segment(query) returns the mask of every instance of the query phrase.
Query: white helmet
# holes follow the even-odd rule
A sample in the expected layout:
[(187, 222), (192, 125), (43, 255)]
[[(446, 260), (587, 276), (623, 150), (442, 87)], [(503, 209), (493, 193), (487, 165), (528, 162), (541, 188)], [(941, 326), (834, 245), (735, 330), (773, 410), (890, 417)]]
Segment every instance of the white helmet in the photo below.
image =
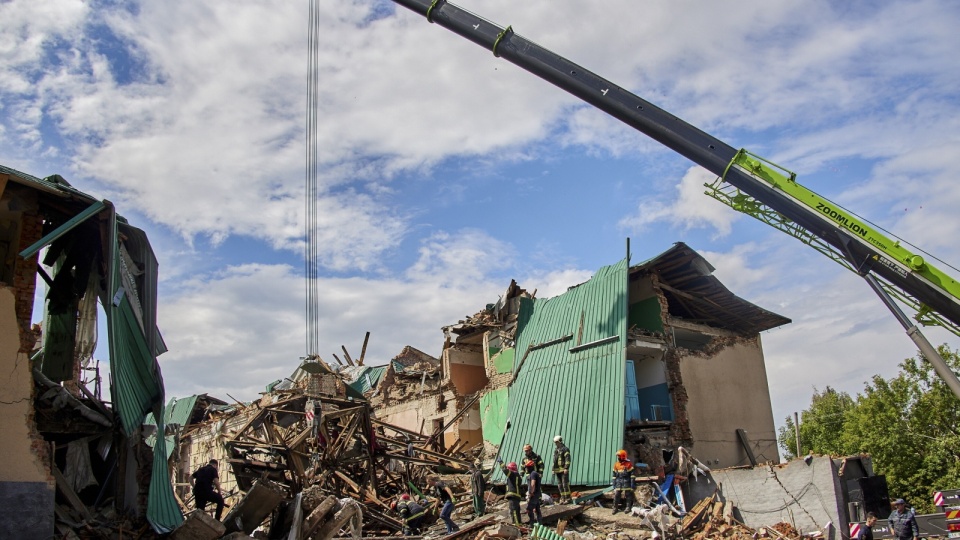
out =
[(555, 443), (564, 441), (560, 435), (556, 435), (553, 440)]

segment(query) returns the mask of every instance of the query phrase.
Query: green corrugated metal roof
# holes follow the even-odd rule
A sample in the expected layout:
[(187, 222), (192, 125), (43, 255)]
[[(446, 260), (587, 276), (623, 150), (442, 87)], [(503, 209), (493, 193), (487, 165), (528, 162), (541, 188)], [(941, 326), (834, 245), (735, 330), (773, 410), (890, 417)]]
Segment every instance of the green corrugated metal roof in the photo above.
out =
[[(183, 398), (172, 398), (165, 408), (163, 425), (165, 430), (165, 425), (176, 424), (182, 427), (188, 425), (199, 396), (194, 395)], [(169, 459), (175, 447), (174, 435), (166, 435), (166, 459)], [(160, 432), (158, 427), (157, 433), (145, 438), (145, 443), (151, 447), (155, 447), (156, 441)], [(148, 413), (143, 424), (156, 425), (156, 421), (152, 413)]]
[[(519, 373), (509, 393), (508, 411), (511, 424), (501, 448), (503, 461), (521, 461), (523, 444), (530, 443), (547, 463), (552, 457), (554, 435), (562, 435), (572, 453), (571, 484), (594, 486), (608, 484), (615, 453), (622, 445), (624, 432), (626, 321), (628, 299), (627, 286), (628, 259), (601, 269), (591, 280), (551, 299), (522, 299), (516, 341), (516, 365)], [(615, 336), (613, 341), (569, 352), (571, 348)], [(560, 339), (571, 335), (569, 340), (528, 351), (530, 347)], [(493, 480), (503, 481), (498, 469)], [(546, 474), (546, 482), (553, 481), (552, 475)]]
[(358, 376), (354, 382), (350, 383), (351, 387), (362, 395), (368, 391), (376, 387), (386, 370), (386, 366), (374, 366), (372, 367), (368, 367)]

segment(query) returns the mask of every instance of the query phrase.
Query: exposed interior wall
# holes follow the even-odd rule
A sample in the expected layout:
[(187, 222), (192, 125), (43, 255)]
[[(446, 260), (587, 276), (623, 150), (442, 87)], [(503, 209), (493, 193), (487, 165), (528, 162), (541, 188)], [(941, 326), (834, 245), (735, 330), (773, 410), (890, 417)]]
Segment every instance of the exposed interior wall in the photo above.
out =
[(479, 402), (477, 402), (465, 413), (454, 427), (457, 431), (457, 435), (461, 440), (466, 442), (464, 448), (468, 449), (483, 442), (483, 436)]
[(503, 437), (508, 411), (507, 407), (508, 403), (508, 388), (505, 387), (489, 391), (481, 397), (479, 413), (482, 424), (483, 439), (495, 445), (499, 445)]
[(460, 395), (469, 395), (485, 387), (488, 381), (485, 368), (483, 349), (481, 345), (465, 345), (457, 344), (443, 350), (443, 365), (445, 373)]
[(679, 369), (686, 395), (686, 416), (693, 441), (691, 450), (697, 458), (712, 467), (730, 467), (750, 464), (748, 458), (737, 437), (736, 429), (742, 429), (746, 432), (757, 461), (779, 463), (775, 428), (762, 350), (758, 336), (754, 339), (740, 338), (715, 338), (710, 350), (699, 352), (681, 351), (679, 355)]
[(635, 328), (650, 332), (663, 332), (663, 320), (661, 316), (661, 310), (660, 303), (650, 277), (646, 276), (636, 279), (631, 279), (628, 286), (629, 301), (627, 329)]

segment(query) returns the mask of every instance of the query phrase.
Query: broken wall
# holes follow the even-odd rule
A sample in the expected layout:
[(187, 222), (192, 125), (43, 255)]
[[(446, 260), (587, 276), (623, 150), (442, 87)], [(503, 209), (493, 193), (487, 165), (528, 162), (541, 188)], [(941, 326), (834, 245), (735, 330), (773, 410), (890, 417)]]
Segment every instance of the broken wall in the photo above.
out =
[(454, 385), (459, 395), (463, 396), (475, 393), (485, 387), (488, 381), (486, 373), (483, 348), (480, 344), (457, 344), (445, 348), (442, 355), (444, 378)]
[(17, 254), (41, 237), (42, 225), (34, 193), (7, 184), (6, 177), (0, 175), (0, 227), (3, 233), (0, 239), (0, 375), (0, 448), (3, 464), (0, 471), (0, 537), (46, 537), (54, 532), (54, 514), (55, 483), (48, 465), (50, 458), (49, 447), (35, 428), (32, 365), (29, 355), (37, 339), (31, 328), (36, 280), (37, 254), (25, 260)]
[[(429, 435), (451, 420), (459, 412), (458, 403), (458, 393), (452, 390), (448, 390), (438, 393), (429, 394), (393, 405), (377, 407), (375, 413), (378, 420), (418, 433)], [(463, 425), (467, 432), (461, 434), (456, 423), (443, 434), (443, 446), (449, 448), (459, 437), (462, 441), (470, 439), (473, 444), (481, 442), (479, 426), (474, 429), (475, 433), (469, 433), (472, 424)]]
[(685, 416), (692, 439), (691, 449), (698, 459), (712, 467), (729, 467), (749, 464), (748, 457), (736, 434), (738, 428), (746, 431), (754, 454), (758, 462), (779, 462), (776, 433), (763, 356), (759, 336), (754, 339), (740, 338), (715, 338), (717, 345), (700, 352), (679, 350), (679, 367), (686, 398)]
[(0, 470), (0, 520), (0, 537), (46, 537), (53, 533), (55, 485), (47, 465), (49, 459), (47, 444), (36, 431), (33, 415), (33, 379), (28, 352), (20, 350), (20, 333), (14, 307), (15, 300), (12, 288), (0, 285), (0, 371), (3, 383), (0, 387), (0, 434), (0, 454), (4, 463)]
[(711, 483), (702, 478), (688, 483), (690, 500), (699, 500), (707, 497), (718, 489), (722, 500), (732, 501), (736, 506), (742, 522), (751, 527), (771, 526), (779, 522), (791, 523), (804, 532), (821, 530), (830, 522), (834, 528), (834, 534), (826, 537), (841, 538), (837, 531), (847, 531), (846, 514), (843, 505), (842, 492), (837, 467), (829, 457), (821, 456), (812, 459), (809, 465), (802, 460), (796, 460), (780, 465), (771, 465), (745, 468), (713, 470)]

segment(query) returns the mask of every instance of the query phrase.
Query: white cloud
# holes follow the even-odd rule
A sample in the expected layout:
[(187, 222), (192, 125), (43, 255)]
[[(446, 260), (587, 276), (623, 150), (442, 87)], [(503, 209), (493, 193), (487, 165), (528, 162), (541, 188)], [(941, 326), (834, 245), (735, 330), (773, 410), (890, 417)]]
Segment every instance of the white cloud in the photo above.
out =
[(724, 204), (704, 195), (704, 184), (714, 182), (716, 176), (699, 167), (690, 167), (675, 188), (676, 192), (675, 198), (666, 199), (653, 196), (641, 200), (636, 214), (621, 219), (620, 226), (630, 232), (641, 233), (658, 222), (664, 222), (683, 230), (708, 227), (716, 231), (716, 235), (723, 236), (730, 234), (733, 223), (740, 217)]

